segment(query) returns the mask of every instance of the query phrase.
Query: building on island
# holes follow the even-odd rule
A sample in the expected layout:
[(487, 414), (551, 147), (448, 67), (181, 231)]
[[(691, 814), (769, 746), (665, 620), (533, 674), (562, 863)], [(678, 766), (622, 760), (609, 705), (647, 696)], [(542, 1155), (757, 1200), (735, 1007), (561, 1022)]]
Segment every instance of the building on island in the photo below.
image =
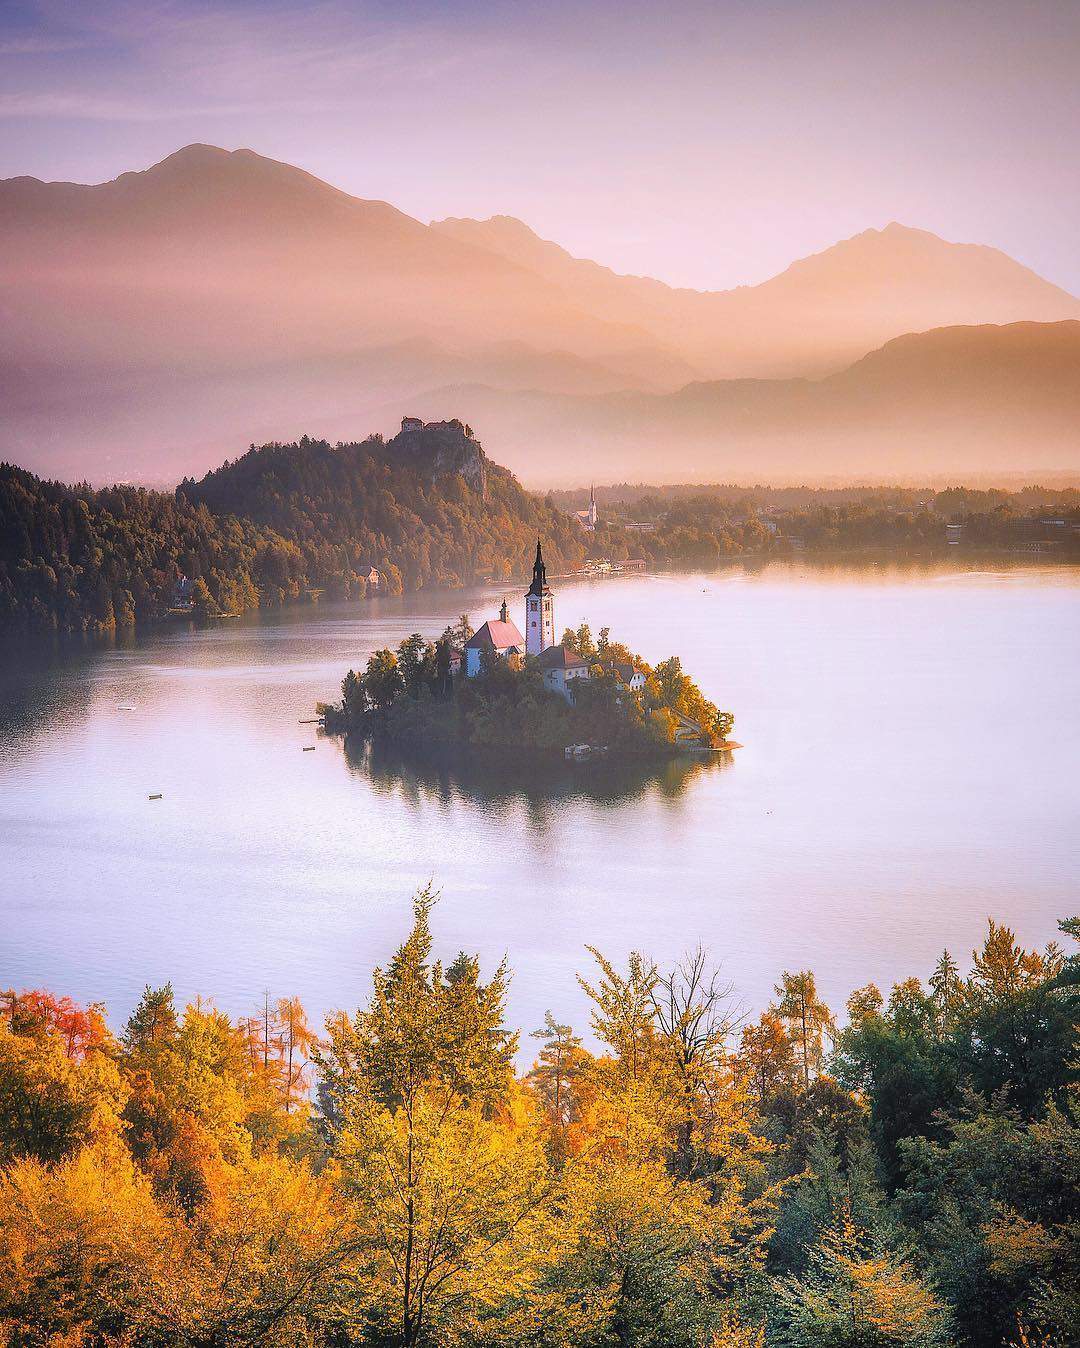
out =
[(467, 641), (464, 648), (464, 668), (467, 677), (474, 677), (481, 672), (483, 656), (485, 652), (492, 658), (499, 659), (524, 655), (526, 647), (525, 640), (516, 626), (509, 618), (508, 607), (504, 600), (499, 619), (486, 621)]
[(532, 582), (526, 596), (526, 637), (522, 636), (518, 628), (510, 619), (507, 603), (503, 601), (498, 619), (485, 622), (464, 645), (462, 666), (467, 677), (475, 677), (480, 671), (484, 652), (495, 658), (505, 658), (509, 656), (538, 655), (555, 646), (553, 598), (546, 580), (546, 569), (542, 554), (541, 542), (538, 538)]
[(538, 656), (545, 650), (555, 645), (553, 605), (553, 597), (546, 580), (546, 570), (542, 555), (541, 543), (538, 537), (532, 584), (526, 595), (526, 649), (528, 654)]
[(591, 532), (595, 531), (598, 521), (598, 515), (593, 488), (591, 485), (590, 492), (589, 506), (583, 510), (576, 510), (574, 513), (580, 524), (586, 531)]
[(560, 694), (568, 701), (573, 701), (573, 688), (570, 686), (574, 680), (590, 678), (590, 667), (587, 661), (577, 653), (561, 645), (552, 645), (542, 652), (539, 657), (539, 665), (542, 672), (545, 687)]
[(613, 673), (621, 683), (632, 691), (639, 691), (646, 686), (646, 678), (644, 672), (633, 664), (621, 662), (609, 662), (603, 665), (605, 671)]
[[(525, 596), (525, 638), (510, 619), (507, 603), (503, 602), (498, 620), (487, 621), (465, 644), (462, 665), (465, 675), (471, 678), (482, 672), (484, 651), (495, 660), (526, 655), (537, 657), (545, 688), (558, 693), (568, 701), (574, 701), (574, 682), (591, 677), (590, 663), (580, 655), (556, 642), (553, 595), (547, 581), (541, 543), (538, 538), (532, 582)], [(631, 664), (610, 663), (610, 667), (627, 687), (636, 691), (646, 683), (643, 673)]]

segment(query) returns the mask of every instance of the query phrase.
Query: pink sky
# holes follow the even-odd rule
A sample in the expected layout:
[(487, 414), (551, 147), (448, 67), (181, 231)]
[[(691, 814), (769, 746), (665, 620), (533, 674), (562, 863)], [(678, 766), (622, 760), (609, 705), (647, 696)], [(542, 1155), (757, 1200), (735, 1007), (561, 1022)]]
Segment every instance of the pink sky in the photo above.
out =
[(514, 214), (582, 256), (679, 284), (718, 288), (758, 281), (839, 238), (897, 219), (954, 240), (993, 243), (1075, 293), (1080, 291), (1080, 79), (1080, 5), (1071, 0), (904, 0), (766, 0), (704, 4), (494, 2), (288, 3), (282, 0), (103, 0), (91, 6), (15, 1), (0, 16), (0, 174), (96, 181), (151, 164), (191, 140), (245, 147), (300, 165), (356, 195), (385, 199), (420, 218)]

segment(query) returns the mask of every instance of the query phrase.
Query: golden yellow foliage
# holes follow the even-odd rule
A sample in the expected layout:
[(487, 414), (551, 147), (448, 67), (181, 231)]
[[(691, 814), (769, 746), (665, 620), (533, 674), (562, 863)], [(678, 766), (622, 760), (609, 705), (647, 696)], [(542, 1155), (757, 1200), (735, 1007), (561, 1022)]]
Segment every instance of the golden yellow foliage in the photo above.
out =
[(442, 1089), (414, 1093), (405, 1105), (393, 1109), (369, 1098), (353, 1100), (337, 1148), (366, 1281), (358, 1311), (373, 1315), (408, 1346), (437, 1326), (444, 1337), (461, 1338), (505, 1301), (512, 1301), (532, 1287), (547, 1256), (548, 1219), (544, 1207), (551, 1183), (534, 1106), (520, 1088), (493, 1114), (478, 1103)]
[(180, 1219), (162, 1209), (116, 1133), (102, 1130), (102, 1134), (72, 1157), (52, 1167), (32, 1159), (13, 1163), (0, 1176), (0, 1322), (34, 1329), (40, 1341), (51, 1335), (98, 1334), (122, 1326), (136, 1335), (166, 1326), (180, 1330), (188, 1321), (186, 1307), (190, 1298), (190, 1239)]

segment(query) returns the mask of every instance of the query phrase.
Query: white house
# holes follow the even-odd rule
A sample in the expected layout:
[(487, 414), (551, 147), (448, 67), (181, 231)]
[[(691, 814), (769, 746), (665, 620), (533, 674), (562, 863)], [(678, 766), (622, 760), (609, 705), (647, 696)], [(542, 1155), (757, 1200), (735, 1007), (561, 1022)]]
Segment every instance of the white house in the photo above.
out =
[(590, 667), (587, 661), (577, 653), (559, 645), (554, 645), (543, 651), (539, 657), (539, 665), (543, 675), (545, 687), (560, 694), (568, 701), (573, 701), (574, 696), (573, 683), (580, 679), (588, 679), (590, 675)]
[(630, 663), (618, 662), (610, 662), (604, 667), (613, 672), (624, 685), (633, 691), (639, 691), (646, 686), (646, 677), (642, 670)]

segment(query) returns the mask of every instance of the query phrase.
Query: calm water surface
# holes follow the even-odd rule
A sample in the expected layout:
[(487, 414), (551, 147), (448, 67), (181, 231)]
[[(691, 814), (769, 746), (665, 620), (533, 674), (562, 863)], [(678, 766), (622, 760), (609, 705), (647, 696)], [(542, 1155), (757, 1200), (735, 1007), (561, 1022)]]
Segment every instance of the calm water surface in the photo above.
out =
[(297, 723), (337, 690), (343, 672), (413, 629), (434, 637), (465, 606), (477, 619), (495, 611), (501, 594), (431, 595), (155, 635), (129, 647), (42, 661), (7, 659), (0, 674), (0, 986), (40, 986), (107, 1003), (114, 1023), (125, 1017), (145, 983), (172, 980), (180, 998), (211, 994), (229, 1012), (247, 1012), (263, 994), (299, 994), (315, 1014), (362, 1000), (373, 964), (383, 961), (406, 929), (411, 891), (431, 879), (444, 891), (435, 922), (440, 949), (480, 951), (489, 966), (508, 950), (514, 970), (513, 1023), (531, 1029), (548, 1009), (584, 1022), (574, 971), (587, 968), (586, 941), (620, 957), (632, 946), (666, 959), (701, 941), (719, 957), (748, 1009), (763, 1005), (781, 969), (812, 967), (835, 1006), (857, 985), (926, 972), (943, 945), (966, 957), (992, 913), (1041, 945), (1078, 906), (1080, 778), (1080, 574), (1068, 569), (947, 570), (891, 566), (825, 569), (778, 564), (702, 577), (654, 577), (558, 586), (556, 624), (606, 625), (652, 660), (677, 652), (711, 698), (736, 712), (740, 749), (727, 766), (678, 768), (612, 780), (567, 768), (538, 781), (411, 769), (393, 761), (349, 760), (340, 743)]

